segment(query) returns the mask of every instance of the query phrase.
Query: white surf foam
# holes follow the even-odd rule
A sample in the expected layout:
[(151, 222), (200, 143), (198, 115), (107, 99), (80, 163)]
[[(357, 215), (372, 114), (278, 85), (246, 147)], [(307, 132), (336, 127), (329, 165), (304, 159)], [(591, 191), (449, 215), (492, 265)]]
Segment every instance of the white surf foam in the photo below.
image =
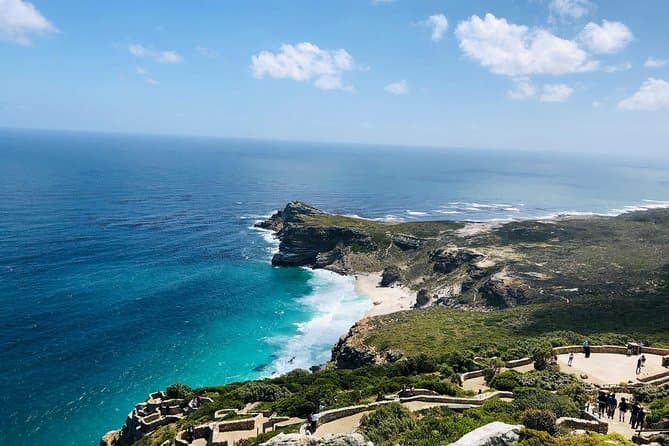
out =
[[(257, 227), (252, 225), (248, 229), (258, 232), (268, 245), (265, 250), (272, 256), (279, 252), (280, 240), (276, 236), (275, 232), (271, 230), (266, 229)], [(263, 220), (257, 220), (255, 223), (262, 221)]]
[(429, 214), (429, 213), (421, 211), (418, 211), (406, 210), (406, 213), (411, 216), (421, 217), (430, 215)]
[(361, 319), (371, 306), (371, 301), (367, 297), (356, 295), (353, 278), (322, 270), (315, 270), (309, 282), (313, 289), (312, 293), (297, 301), (313, 312), (313, 316), (309, 320), (296, 324), (296, 334), (289, 337), (276, 337), (265, 341), (279, 347), (276, 358), (268, 368), (268, 375), (280, 375), (296, 368), (308, 369), (309, 367), (327, 362), (330, 358), (331, 349), (341, 335), (345, 334), (354, 323)]

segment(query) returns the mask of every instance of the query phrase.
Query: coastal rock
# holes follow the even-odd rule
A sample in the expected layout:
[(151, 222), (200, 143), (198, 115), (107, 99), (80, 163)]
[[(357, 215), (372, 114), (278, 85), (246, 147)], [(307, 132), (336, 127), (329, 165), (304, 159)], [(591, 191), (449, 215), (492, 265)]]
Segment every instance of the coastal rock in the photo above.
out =
[(430, 259), (433, 264), (433, 269), (435, 273), (448, 274), (454, 271), (463, 265), (470, 264), (484, 258), (484, 255), (478, 252), (468, 248), (443, 248), (432, 251), (430, 254)]
[[(280, 240), (279, 252), (272, 258), (272, 264), (276, 266), (308, 266), (316, 268), (324, 268), (344, 259), (343, 248), (348, 247), (359, 252), (373, 251), (377, 248), (370, 235), (359, 229), (328, 224), (325, 218), (323, 224), (319, 224), (319, 220), (313, 220), (316, 217), (329, 215), (318, 209), (301, 202), (294, 201), (289, 203), (283, 210), (276, 213), (266, 220), (255, 225), (260, 228), (277, 231), (277, 236)], [(333, 269), (340, 270), (345, 270), (344, 265), (338, 265)]]
[(401, 281), (402, 276), (401, 271), (399, 267), (395, 265), (392, 265), (385, 267), (382, 273), (381, 277), (380, 286), (383, 287), (388, 287), (392, 285), (397, 282)]
[(420, 307), (425, 305), (430, 301), (430, 297), (428, 291), (425, 289), (421, 289), (417, 292), (416, 301), (416, 307)]
[(346, 369), (354, 369), (370, 365), (389, 363), (395, 362), (400, 360), (405, 357), (402, 353), (387, 349), (379, 352), (357, 341), (367, 331), (367, 321), (363, 319), (354, 325), (347, 334), (339, 338), (332, 350), (331, 361), (337, 368)]
[(400, 249), (404, 251), (420, 249), (424, 244), (424, 240), (417, 237), (405, 234), (397, 234), (392, 237), (392, 242)]
[(451, 444), (451, 446), (508, 446), (519, 440), (520, 436), (520, 431), (523, 425), (511, 425), (496, 421), (483, 426), (470, 432), (462, 437), (457, 441)]
[(479, 289), (479, 292), (485, 300), (487, 305), (496, 308), (503, 308), (512, 307), (526, 302), (527, 298), (525, 290), (520, 283), (492, 278), (484, 283)]
[(357, 433), (330, 435), (319, 439), (303, 434), (287, 434), (281, 433), (264, 443), (261, 443), (261, 446), (344, 446), (366, 446), (367, 442), (361, 434)]

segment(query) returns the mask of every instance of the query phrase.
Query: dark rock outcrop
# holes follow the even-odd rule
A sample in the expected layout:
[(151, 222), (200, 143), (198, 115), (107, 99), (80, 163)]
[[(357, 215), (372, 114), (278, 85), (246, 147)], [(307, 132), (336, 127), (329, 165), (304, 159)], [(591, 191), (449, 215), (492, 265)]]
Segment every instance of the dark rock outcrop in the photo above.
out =
[(421, 307), (425, 305), (430, 301), (430, 297), (427, 289), (421, 289), (417, 292), (416, 301), (416, 307)]
[(382, 273), (381, 277), (380, 286), (383, 287), (388, 287), (392, 285), (397, 282), (401, 281), (402, 277), (401, 271), (399, 267), (395, 265), (392, 265), (385, 267)]
[(328, 215), (318, 209), (301, 202), (294, 201), (289, 203), (282, 211), (278, 211), (267, 220), (256, 224), (259, 228), (277, 230), (277, 236), (281, 241), (278, 253), (272, 258), (272, 264), (276, 266), (310, 266), (316, 268), (324, 268), (342, 260), (344, 256), (343, 247), (354, 247), (358, 251), (371, 251), (377, 248), (370, 235), (359, 229), (333, 225), (313, 223), (309, 218)]
[(430, 260), (434, 263), (433, 270), (438, 273), (444, 274), (448, 274), (454, 271), (464, 264), (471, 264), (482, 259), (484, 255), (468, 248), (461, 248), (453, 249), (441, 248), (430, 253)]
[(346, 369), (354, 369), (370, 365), (396, 362), (404, 357), (402, 354), (389, 350), (378, 352), (371, 348), (355, 340), (363, 333), (367, 330), (366, 321), (362, 320), (354, 325), (347, 334), (341, 337), (332, 349), (331, 360), (337, 368)]
[(403, 234), (398, 234), (392, 237), (392, 242), (400, 249), (404, 251), (413, 250), (422, 248), (424, 244), (424, 240), (421, 239), (414, 236)]
[(485, 300), (487, 305), (496, 308), (503, 308), (512, 307), (527, 302), (526, 290), (521, 284), (513, 283), (508, 283), (503, 280), (497, 279), (490, 279), (484, 283), (479, 289), (479, 293)]

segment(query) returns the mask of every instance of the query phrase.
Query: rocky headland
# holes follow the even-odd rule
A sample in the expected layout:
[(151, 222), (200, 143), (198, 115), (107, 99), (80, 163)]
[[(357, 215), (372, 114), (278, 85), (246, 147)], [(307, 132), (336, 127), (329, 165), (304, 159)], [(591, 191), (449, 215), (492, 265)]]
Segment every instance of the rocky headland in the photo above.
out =
[[(531, 220), (492, 224), (446, 221), (430, 221), (391, 223), (330, 214), (301, 202), (287, 203), (285, 208), (256, 226), (274, 231), (281, 242), (271, 264), (278, 266), (303, 266), (326, 269), (342, 274), (352, 275), (381, 272), (378, 287), (401, 286), (414, 294), (413, 308), (433, 307), (482, 312), (545, 305), (582, 305), (603, 298), (610, 302), (619, 299), (627, 303), (663, 292), (669, 269), (669, 211), (662, 209), (624, 214), (616, 217), (591, 216), (587, 217), (566, 216), (548, 220)], [(390, 315), (357, 323), (333, 348), (332, 361), (336, 366), (349, 368), (399, 359), (405, 354), (390, 347), (370, 344), (370, 330), (393, 323), (394, 317)]]

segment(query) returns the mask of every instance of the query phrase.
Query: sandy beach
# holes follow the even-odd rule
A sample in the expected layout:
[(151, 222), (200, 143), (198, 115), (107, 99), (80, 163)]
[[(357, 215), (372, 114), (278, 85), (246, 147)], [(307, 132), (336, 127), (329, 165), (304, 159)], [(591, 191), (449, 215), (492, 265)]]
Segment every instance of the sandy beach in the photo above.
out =
[(407, 288), (397, 285), (385, 288), (378, 285), (381, 278), (381, 272), (369, 273), (357, 274), (355, 277), (355, 286), (356, 292), (369, 298), (373, 304), (372, 308), (365, 313), (365, 317), (375, 316), (392, 313), (404, 310), (409, 310), (415, 302), (415, 292)]

